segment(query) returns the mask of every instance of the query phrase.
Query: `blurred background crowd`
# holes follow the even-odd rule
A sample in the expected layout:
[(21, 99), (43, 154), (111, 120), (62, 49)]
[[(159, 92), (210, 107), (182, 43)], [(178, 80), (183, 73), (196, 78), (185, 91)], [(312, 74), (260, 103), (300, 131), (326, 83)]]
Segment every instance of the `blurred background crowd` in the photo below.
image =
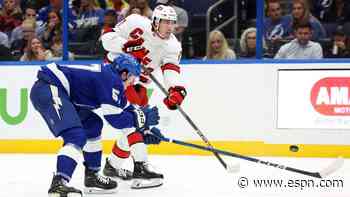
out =
[(346, 0), (269, 0), (265, 2), (266, 17), (264, 19), (263, 35), (266, 43), (264, 56), (269, 57), (273, 57), (277, 59), (284, 58), (288, 59), (299, 58), (307, 59), (328, 58), (345, 58), (349, 57), (349, 42), (348, 37), (350, 34), (350, 1)]
[[(160, 3), (172, 6), (179, 15), (175, 34), (182, 44), (183, 52), (182, 57), (186, 59), (216, 59), (220, 60), (256, 58), (256, 15), (256, 0), (203, 0), (199, 2), (186, 0), (71, 0), (67, 1), (55, 0), (0, 0), (0, 60), (18, 60), (22, 61), (45, 60), (61, 60), (63, 53), (63, 23), (68, 23), (68, 56), (70, 60), (87, 59), (95, 60), (103, 58), (104, 52), (99, 38), (103, 32), (108, 31), (130, 14), (139, 14), (151, 18), (153, 8)], [(263, 24), (258, 26), (262, 31), (263, 58), (302, 58), (306, 59), (317, 58), (346, 58), (350, 56), (348, 35), (350, 35), (350, 1), (342, 0), (265, 0)], [(68, 18), (63, 21), (63, 2), (69, 2)]]

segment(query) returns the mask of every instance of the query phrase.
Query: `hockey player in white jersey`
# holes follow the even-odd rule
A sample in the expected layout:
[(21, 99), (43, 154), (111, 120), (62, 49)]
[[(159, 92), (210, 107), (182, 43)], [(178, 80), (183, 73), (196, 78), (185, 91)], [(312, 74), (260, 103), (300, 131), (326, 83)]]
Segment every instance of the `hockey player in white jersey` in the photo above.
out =
[[(175, 110), (183, 101), (187, 93), (180, 78), (181, 71), (179, 64), (182, 50), (181, 45), (173, 34), (176, 23), (177, 17), (175, 10), (169, 6), (160, 5), (155, 8), (152, 16), (152, 20), (137, 14), (132, 14), (116, 25), (112, 32), (105, 33), (102, 37), (102, 43), (104, 48), (108, 53), (106, 57), (107, 61), (111, 61), (119, 53), (128, 53), (134, 56), (144, 67), (142, 76), (140, 76), (140, 83), (127, 88), (126, 93), (129, 102), (138, 105), (143, 106), (148, 104), (147, 91), (144, 85), (151, 82), (146, 75), (155, 70), (161, 68), (165, 85), (168, 91), (168, 96), (163, 100), (168, 109)], [(145, 144), (159, 144), (161, 140), (152, 136), (152, 132), (160, 133), (159, 129), (153, 127), (148, 134), (132, 129), (114, 143), (112, 154), (107, 158), (104, 170), (105, 175), (113, 177), (119, 177), (125, 179), (134, 179), (131, 187), (135, 189), (161, 186), (163, 182), (163, 175), (149, 169), (147, 159), (147, 148)], [(134, 168), (133, 172), (127, 171), (121, 167), (123, 163), (131, 154), (134, 161)]]

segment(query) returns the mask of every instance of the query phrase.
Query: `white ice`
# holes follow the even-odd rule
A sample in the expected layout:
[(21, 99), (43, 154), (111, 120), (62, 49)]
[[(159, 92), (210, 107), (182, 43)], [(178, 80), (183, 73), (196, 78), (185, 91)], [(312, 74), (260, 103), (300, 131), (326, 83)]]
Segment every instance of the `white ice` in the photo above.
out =
[[(102, 195), (85, 195), (93, 197), (101, 196), (106, 197), (118, 196), (123, 197), (143, 197), (147, 196), (158, 197), (176, 197), (189, 196), (211, 197), (215, 196), (222, 197), (293, 197), (297, 196), (320, 197), (350, 197), (350, 160), (347, 159), (343, 167), (327, 178), (329, 180), (343, 180), (343, 186), (330, 188), (303, 188), (297, 187), (291, 188), (285, 187), (281, 188), (271, 187), (257, 188), (253, 186), (253, 179), (280, 179), (287, 183), (290, 180), (313, 180), (316, 184), (320, 179), (313, 178), (247, 161), (228, 157), (224, 157), (226, 162), (232, 164), (240, 163), (240, 172), (233, 174), (227, 173), (214, 156), (156, 156), (152, 155), (149, 159), (151, 163), (163, 172), (165, 176), (165, 182), (163, 186), (156, 188), (140, 190), (133, 190), (129, 188), (130, 182), (119, 181), (118, 191), (116, 194)], [(56, 163), (56, 155), (7, 154), (0, 154), (0, 197), (45, 197), (51, 181), (52, 176)], [(259, 159), (279, 163), (288, 166), (311, 171), (319, 171), (334, 160), (330, 158), (261, 158)], [(70, 184), (78, 188), (83, 189), (83, 165), (79, 164)], [(237, 183), (240, 177), (246, 177), (249, 184), (247, 188), (240, 188)]]

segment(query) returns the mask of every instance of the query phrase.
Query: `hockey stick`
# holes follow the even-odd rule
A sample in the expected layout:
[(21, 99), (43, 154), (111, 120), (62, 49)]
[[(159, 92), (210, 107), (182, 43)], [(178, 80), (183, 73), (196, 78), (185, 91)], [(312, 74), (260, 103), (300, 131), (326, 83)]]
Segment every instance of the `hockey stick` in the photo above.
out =
[[(200, 137), (207, 145), (209, 148), (213, 149), (213, 147), (209, 141), (195, 124), (192, 120), (187, 114), (181, 107), (182, 106), (177, 106), (178, 109), (182, 115), (192, 127)], [(151, 79), (165, 95), (168, 95), (168, 93), (161, 83), (156, 79), (152, 73), (149, 73), (149, 75)], [(225, 161), (221, 158), (219, 154), (215, 152), (213, 152), (213, 153), (225, 169), (229, 171), (231, 168), (231, 166), (228, 166)], [(142, 66), (144, 70), (148, 70), (143, 66)]]
[(163, 137), (164, 138), (159, 138), (160, 140), (168, 142), (173, 143), (184, 146), (195, 148), (206, 151), (209, 151), (215, 153), (242, 159), (261, 164), (278, 168), (280, 169), (289, 171), (317, 178), (324, 178), (329, 175), (341, 168), (344, 162), (344, 159), (340, 157), (338, 158), (332, 163), (327, 167), (319, 172), (312, 172), (304, 170), (294, 168), (275, 163), (261, 160), (259, 159), (247, 156), (222, 150), (216, 149), (211, 147), (207, 147), (182, 141), (174, 139), (171, 139)]

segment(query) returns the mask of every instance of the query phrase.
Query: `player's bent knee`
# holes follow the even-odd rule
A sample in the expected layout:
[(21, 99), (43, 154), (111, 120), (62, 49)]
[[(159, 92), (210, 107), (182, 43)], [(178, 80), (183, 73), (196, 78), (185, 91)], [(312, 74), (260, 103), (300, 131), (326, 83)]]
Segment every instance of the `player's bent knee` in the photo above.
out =
[(81, 150), (84, 147), (87, 141), (87, 137), (86, 136), (85, 131), (83, 128), (78, 127), (74, 128), (68, 129), (62, 132), (61, 137), (63, 138), (64, 142), (64, 144), (72, 144), (80, 148)]
[(96, 114), (92, 114), (87, 120), (83, 122), (83, 126), (86, 132), (86, 135), (88, 139), (95, 138), (97, 138), (101, 136), (103, 126), (103, 122), (101, 118), (97, 115)]

